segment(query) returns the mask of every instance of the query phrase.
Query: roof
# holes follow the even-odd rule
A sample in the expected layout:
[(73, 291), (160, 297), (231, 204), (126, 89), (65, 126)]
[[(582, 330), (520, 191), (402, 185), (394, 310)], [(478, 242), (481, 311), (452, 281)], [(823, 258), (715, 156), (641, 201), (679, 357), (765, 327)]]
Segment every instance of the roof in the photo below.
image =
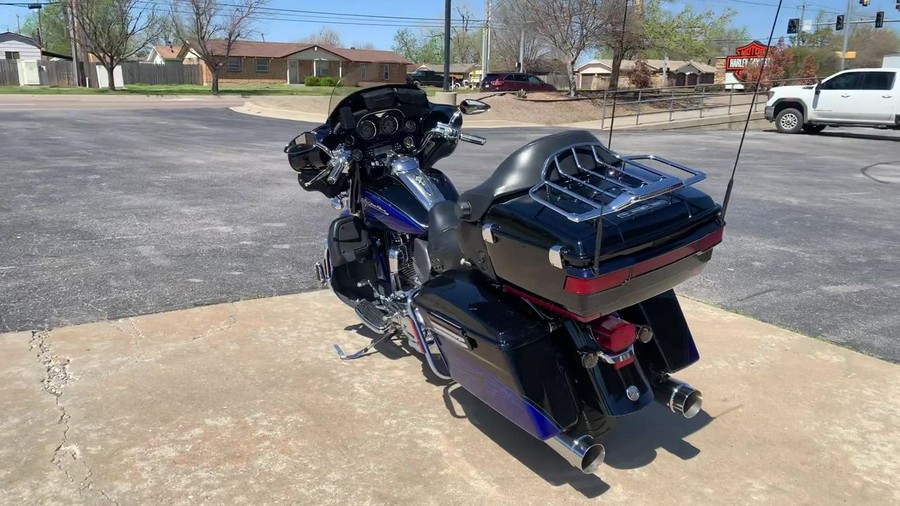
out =
[(153, 50), (162, 58), (166, 60), (170, 59), (177, 60), (179, 59), (179, 54), (182, 48), (180, 47), (177, 48), (172, 46), (164, 45), (154, 46)]
[(12, 41), (16, 41), (30, 45), (37, 48), (41, 47), (31, 38), (26, 36), (11, 32), (6, 32), (0, 33), (0, 42)]
[[(470, 73), (480, 65), (473, 63), (450, 63), (450, 74), (466, 74)], [(409, 65), (406, 72), (413, 72), (420, 69), (432, 70), (436, 72), (443, 72), (444, 66), (442, 63), (426, 63), (422, 64), (417, 64)]]
[[(410, 64), (409, 60), (393, 51), (350, 49), (303, 43), (270, 42), (252, 41), (235, 41), (232, 46), (230, 56), (241, 57), (282, 58), (312, 48), (318, 48), (354, 62), (390, 63)], [(226, 43), (223, 39), (209, 42), (210, 50), (217, 54), (225, 54)]]
[[(576, 72), (587, 74), (605, 74), (610, 72), (612, 67), (612, 60), (609, 59), (591, 60), (577, 69)], [(681, 69), (690, 65), (702, 73), (715, 73), (715, 67), (702, 63), (694, 61), (668, 60), (668, 70), (671, 72), (677, 72)], [(649, 59), (645, 61), (654, 72), (661, 72), (663, 68), (666, 64), (665, 60), (655, 59)], [(623, 72), (629, 72), (634, 69), (635, 61), (631, 60), (623, 60), (620, 69)]]

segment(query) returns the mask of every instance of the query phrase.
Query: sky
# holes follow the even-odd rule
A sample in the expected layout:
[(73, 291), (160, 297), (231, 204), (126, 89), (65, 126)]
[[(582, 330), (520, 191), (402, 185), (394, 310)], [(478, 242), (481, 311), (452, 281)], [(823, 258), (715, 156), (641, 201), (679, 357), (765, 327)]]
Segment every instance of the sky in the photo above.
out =
[[(256, 29), (268, 41), (295, 41), (326, 26), (333, 28), (340, 33), (343, 45), (348, 47), (371, 43), (378, 49), (390, 49), (397, 29), (407, 27), (417, 31), (422, 27), (442, 27), (444, 2), (440, 0), (332, 0), (327, 2), (308, 0), (269, 0), (266, 18), (257, 22)], [(747, 26), (750, 36), (766, 42), (779, 0), (677, 0), (671, 3), (674, 10), (685, 4), (692, 4), (696, 10), (711, 9), (718, 13), (729, 7), (737, 12), (733, 24)], [(10, 3), (26, 3), (28, 0), (0, 0), (0, 31), (16, 31), (17, 13), (22, 21), (30, 13), (25, 6), (2, 5)], [(862, 7), (857, 0), (852, 0), (854, 18), (861, 15), (874, 18), (876, 11), (883, 10), (888, 20), (900, 18), (900, 12), (895, 9), (895, 0), (870, 0), (870, 7)], [(807, 17), (814, 19), (819, 10), (827, 11), (830, 20), (847, 9), (847, 0), (805, 0)], [(775, 39), (786, 34), (788, 18), (799, 18), (804, 0), (783, 0), (783, 7), (776, 26)], [(484, 18), (484, 0), (453, 0), (453, 7), (467, 5), (479, 20)], [(886, 23), (885, 28), (900, 29), (899, 23)], [(167, 0), (148, 0), (164, 6)], [(50, 0), (32, 0), (45, 3)]]

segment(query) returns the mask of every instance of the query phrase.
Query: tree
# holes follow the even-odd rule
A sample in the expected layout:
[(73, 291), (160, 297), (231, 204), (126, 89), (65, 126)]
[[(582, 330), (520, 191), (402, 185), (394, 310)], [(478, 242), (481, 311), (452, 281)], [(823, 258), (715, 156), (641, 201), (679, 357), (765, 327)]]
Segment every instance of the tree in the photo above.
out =
[(482, 29), (474, 27), (473, 14), (467, 6), (457, 7), (457, 12), (461, 21), (451, 27), (451, 62), (456, 63), (474, 63), (480, 61), (480, 55), (482, 35)]
[(337, 33), (334, 29), (327, 27), (320, 28), (320, 30), (301, 39), (300, 42), (311, 44), (324, 46), (339, 47), (343, 44), (339, 33)]
[(496, 5), (495, 16), (497, 26), (491, 31), (491, 68), (504, 69), (514, 69), (520, 58), (520, 48), (524, 49), (523, 54), (523, 67), (526, 71), (530, 69), (544, 68), (548, 66), (548, 62), (552, 59), (550, 46), (536, 33), (533, 26), (539, 22), (534, 16), (521, 5), (521, 0), (506, 0)]
[(640, 58), (635, 61), (634, 67), (629, 77), (629, 79), (633, 86), (640, 89), (646, 89), (651, 87), (652, 83), (652, 70), (645, 58)]
[(645, 30), (643, 24), (642, 6), (628, 6), (627, 0), (608, 1), (603, 8), (605, 23), (608, 28), (603, 31), (598, 43), (612, 52), (612, 62), (608, 90), (613, 91), (617, 90), (619, 81), (622, 62), (629, 54), (643, 49), (648, 46)]
[(197, 53), (200, 60), (208, 67), (212, 77), (211, 92), (218, 95), (219, 87), (219, 74), (228, 61), (235, 42), (248, 37), (251, 33), (253, 21), (266, 0), (234, 0), (230, 1), (216, 0), (172, 0), (172, 26), (180, 41), (186, 43)]
[(605, 28), (604, 9), (604, 2), (600, 0), (522, 0), (520, 4), (536, 19), (541, 21), (533, 25), (533, 30), (564, 57), (569, 84), (569, 96), (574, 97), (576, 93), (575, 64), (586, 50), (595, 46)]
[(37, 41), (42, 48), (52, 53), (68, 55), (71, 51), (71, 47), (66, 20), (65, 4), (59, 3), (45, 4), (41, 10), (40, 19), (37, 12), (31, 13), (26, 19), (22, 27), (22, 32)]
[[(746, 66), (741, 72), (737, 74), (738, 79), (744, 84), (745, 88), (751, 91), (763, 91), (779, 84), (781, 80), (785, 79), (786, 75), (787, 66), (790, 60), (790, 53), (786, 51), (786, 46), (784, 38), (780, 38), (777, 44), (769, 48), (767, 61), (765, 65), (754, 62)], [(756, 85), (757, 81), (760, 83), (758, 89)]]
[(857, 68), (876, 67), (881, 67), (884, 55), (900, 51), (900, 38), (896, 31), (883, 28), (879, 29), (866, 25), (857, 25), (852, 30), (849, 42), (848, 49), (856, 52), (856, 57), (852, 62), (852, 66)]
[(815, 59), (813, 55), (807, 55), (804, 60), (802, 73), (801, 78), (803, 79), (802, 84), (815, 84), (817, 81), (818, 73), (818, 69), (816, 65)]
[(161, 19), (156, 15), (153, 5), (139, 0), (78, 0), (77, 9), (72, 10), (85, 49), (96, 57), (108, 72), (108, 88), (115, 91), (114, 70), (119, 64), (135, 54), (151, 42), (156, 40), (162, 29)]
[(405, 28), (397, 31), (394, 36), (394, 42), (392, 49), (414, 63), (443, 63), (442, 33), (438, 33), (433, 35), (424, 34), (420, 36), (416, 36), (411, 30)]

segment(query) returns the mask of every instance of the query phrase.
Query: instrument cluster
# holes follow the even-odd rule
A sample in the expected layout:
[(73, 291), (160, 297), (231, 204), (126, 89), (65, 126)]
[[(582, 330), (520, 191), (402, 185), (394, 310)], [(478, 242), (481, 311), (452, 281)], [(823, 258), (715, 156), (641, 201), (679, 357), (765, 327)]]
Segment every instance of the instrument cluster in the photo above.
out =
[(415, 119), (405, 117), (401, 111), (394, 109), (386, 111), (368, 114), (360, 119), (356, 126), (356, 135), (367, 144), (372, 145), (390, 144), (397, 148), (410, 150), (416, 147), (415, 134), (418, 128), (418, 123)]

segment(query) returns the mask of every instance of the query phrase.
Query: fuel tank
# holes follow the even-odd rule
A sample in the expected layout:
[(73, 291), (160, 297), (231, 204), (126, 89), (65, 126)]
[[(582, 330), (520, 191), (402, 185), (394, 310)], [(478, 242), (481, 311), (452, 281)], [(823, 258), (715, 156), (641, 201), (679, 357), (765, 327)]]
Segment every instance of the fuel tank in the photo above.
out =
[[(428, 230), (428, 215), (431, 205), (437, 201), (449, 200), (454, 201), (458, 198), (458, 193), (449, 178), (437, 169), (423, 169), (420, 174), (428, 179), (441, 195), (416, 195), (410, 187), (410, 183), (404, 182), (403, 178), (395, 175), (388, 175), (363, 184), (361, 206), (368, 224), (375, 227), (418, 236), (426, 235)], [(416, 185), (414, 180), (411, 184)]]

